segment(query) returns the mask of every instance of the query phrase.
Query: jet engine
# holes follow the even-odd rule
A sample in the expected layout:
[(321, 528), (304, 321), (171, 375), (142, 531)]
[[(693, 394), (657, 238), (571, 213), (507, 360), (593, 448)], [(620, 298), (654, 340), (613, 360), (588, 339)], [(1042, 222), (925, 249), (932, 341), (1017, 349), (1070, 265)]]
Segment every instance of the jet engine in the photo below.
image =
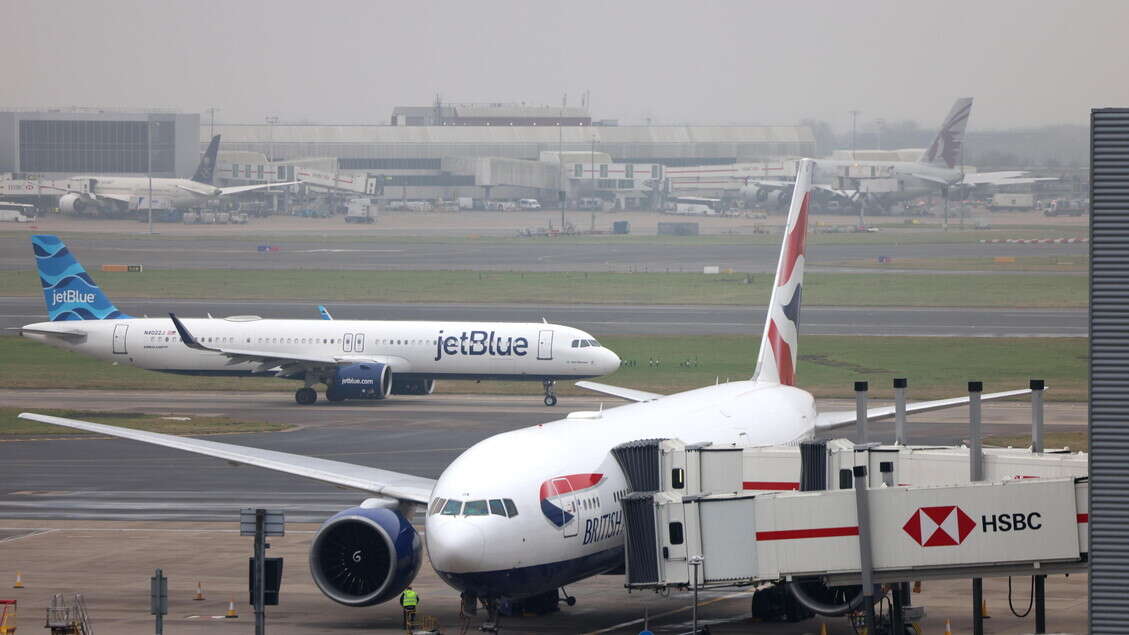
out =
[(345, 605), (355, 607), (375, 605), (394, 598), (414, 580), (422, 564), (423, 556), (420, 536), (405, 517), (396, 509), (357, 507), (340, 512), (326, 521), (318, 531), (312, 542), (309, 559), (311, 574), (316, 585), (328, 598)]
[(435, 379), (392, 379), (391, 394), (398, 395), (429, 395), (433, 393), (435, 385)]
[(60, 197), (58, 205), (61, 212), (68, 213), (82, 214), (87, 212), (92, 206), (82, 195), (74, 193), (69, 193)]
[(755, 203), (759, 206), (784, 208), (789, 204), (791, 199), (791, 189), (787, 187), (782, 188), (766, 187), (762, 187), (755, 185), (749, 185), (742, 188), (740, 192), (743, 199), (750, 203)]
[(366, 362), (339, 367), (335, 370), (329, 396), (330, 400), (353, 399), (383, 399), (389, 395), (393, 384), (391, 369), (385, 364), (374, 362)]

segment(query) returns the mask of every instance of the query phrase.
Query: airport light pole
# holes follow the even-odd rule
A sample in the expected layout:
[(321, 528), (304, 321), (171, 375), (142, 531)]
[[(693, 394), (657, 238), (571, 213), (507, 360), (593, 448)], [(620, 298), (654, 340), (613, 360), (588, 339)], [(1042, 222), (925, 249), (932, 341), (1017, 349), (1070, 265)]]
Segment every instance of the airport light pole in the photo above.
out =
[(152, 175), (152, 139), (154, 123), (151, 119), (147, 123), (147, 165), (148, 187), (148, 196), (147, 200), (148, 206), (148, 234), (153, 235), (152, 202), (153, 198)]
[(268, 187), (266, 189), (267, 194), (271, 199), (271, 207), (273, 211), (276, 208), (274, 196), (270, 188), (272, 172), (274, 168), (273, 163), (273, 127), (279, 121), (279, 117), (273, 115), (265, 117), (268, 124), (268, 161), (266, 173)]
[(215, 113), (221, 109), (215, 107), (211, 107), (204, 111), (210, 113), (210, 131), (209, 138), (214, 137), (214, 127)]

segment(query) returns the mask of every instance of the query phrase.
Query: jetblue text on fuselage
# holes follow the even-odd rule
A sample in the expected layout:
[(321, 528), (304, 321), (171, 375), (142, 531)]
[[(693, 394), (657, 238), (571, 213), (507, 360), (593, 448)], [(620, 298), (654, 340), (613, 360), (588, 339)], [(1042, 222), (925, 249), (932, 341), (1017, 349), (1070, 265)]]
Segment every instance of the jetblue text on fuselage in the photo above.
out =
[(444, 331), (440, 330), (436, 342), (436, 355), (433, 361), (439, 361), (443, 356), (470, 355), (477, 356), (481, 355), (498, 356), (525, 356), (528, 352), (529, 341), (523, 337), (498, 337), (494, 331), (477, 331), (463, 332), (458, 336), (453, 335), (443, 336)]
[(71, 303), (85, 303), (89, 304), (95, 301), (95, 293), (83, 293), (73, 289), (68, 289), (63, 291), (57, 291), (53, 293), (52, 300), (54, 304)]

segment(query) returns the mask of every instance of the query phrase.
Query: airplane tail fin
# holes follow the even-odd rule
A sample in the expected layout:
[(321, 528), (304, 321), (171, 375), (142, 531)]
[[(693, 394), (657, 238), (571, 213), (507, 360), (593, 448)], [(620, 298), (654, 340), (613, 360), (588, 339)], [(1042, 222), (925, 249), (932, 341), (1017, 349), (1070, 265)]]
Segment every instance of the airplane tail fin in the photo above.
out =
[(32, 235), (32, 242), (45, 302), (50, 321), (116, 319), (132, 317), (121, 313), (107, 297), (71, 253), (61, 239), (53, 235)]
[(919, 159), (919, 163), (946, 167), (950, 169), (955, 168), (960, 158), (964, 135), (972, 107), (973, 98), (959, 98), (954, 103), (932, 143)]
[(220, 135), (214, 135), (199, 164), (191, 180), (197, 182), (210, 185), (213, 184), (214, 173), (220, 140)]
[(798, 331), (805, 257), (805, 249), (812, 178), (815, 162), (809, 159), (802, 159), (798, 165), (795, 186), (787, 219), (781, 253), (763, 333), (755, 372), (753, 377), (754, 381), (790, 385), (795, 385), (795, 371), (798, 349)]

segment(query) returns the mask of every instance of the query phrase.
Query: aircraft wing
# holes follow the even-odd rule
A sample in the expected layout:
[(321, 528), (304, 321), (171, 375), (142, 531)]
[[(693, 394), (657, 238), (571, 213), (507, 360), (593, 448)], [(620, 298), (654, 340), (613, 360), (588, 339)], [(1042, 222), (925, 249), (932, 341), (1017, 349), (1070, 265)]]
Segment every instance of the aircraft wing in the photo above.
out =
[(651, 401), (661, 397), (664, 395), (633, 389), (620, 387), (589, 381), (579, 381), (574, 384), (582, 388), (621, 398), (626, 400), (638, 402)]
[(1038, 181), (1059, 180), (1057, 177), (1028, 177), (1026, 172), (1018, 171), (1000, 171), (998, 172), (972, 173), (964, 175), (963, 182), (968, 185), (1007, 185), (1030, 184)]
[(302, 183), (299, 179), (294, 181), (240, 186), (234, 186), (218, 188), (221, 196), (234, 194), (272, 187), (279, 187)]
[(911, 176), (918, 179), (944, 186), (952, 185), (953, 183), (946, 179), (931, 175), (916, 173), (912, 173)]
[(306, 355), (247, 349), (213, 347), (202, 344), (188, 330), (175, 314), (169, 313), (184, 345), (193, 349), (218, 353), (229, 358), (232, 363), (251, 362), (259, 364), (263, 372), (275, 366), (336, 366), (344, 364), (367, 363), (381, 363), (387, 365), (395, 372), (405, 372), (410, 370), (410, 364), (406, 359), (398, 356), (353, 354), (347, 355)]
[[(856, 423), (856, 415), (854, 410), (819, 413), (816, 424), (816, 430), (829, 430), (851, 425)], [(906, 404), (906, 415), (961, 406), (969, 402), (968, 396)], [(867, 421), (877, 421), (891, 418), (896, 414), (894, 405), (867, 409)], [(1020, 389), (981, 395), (981, 401), (987, 401), (1029, 394), (1031, 389)]]
[(20, 413), (19, 418), (72, 428), (151, 444), (222, 459), (231, 462), (259, 467), (399, 500), (427, 505), (435, 480), (375, 468), (325, 459), (205, 440), (137, 430), (33, 413)]

